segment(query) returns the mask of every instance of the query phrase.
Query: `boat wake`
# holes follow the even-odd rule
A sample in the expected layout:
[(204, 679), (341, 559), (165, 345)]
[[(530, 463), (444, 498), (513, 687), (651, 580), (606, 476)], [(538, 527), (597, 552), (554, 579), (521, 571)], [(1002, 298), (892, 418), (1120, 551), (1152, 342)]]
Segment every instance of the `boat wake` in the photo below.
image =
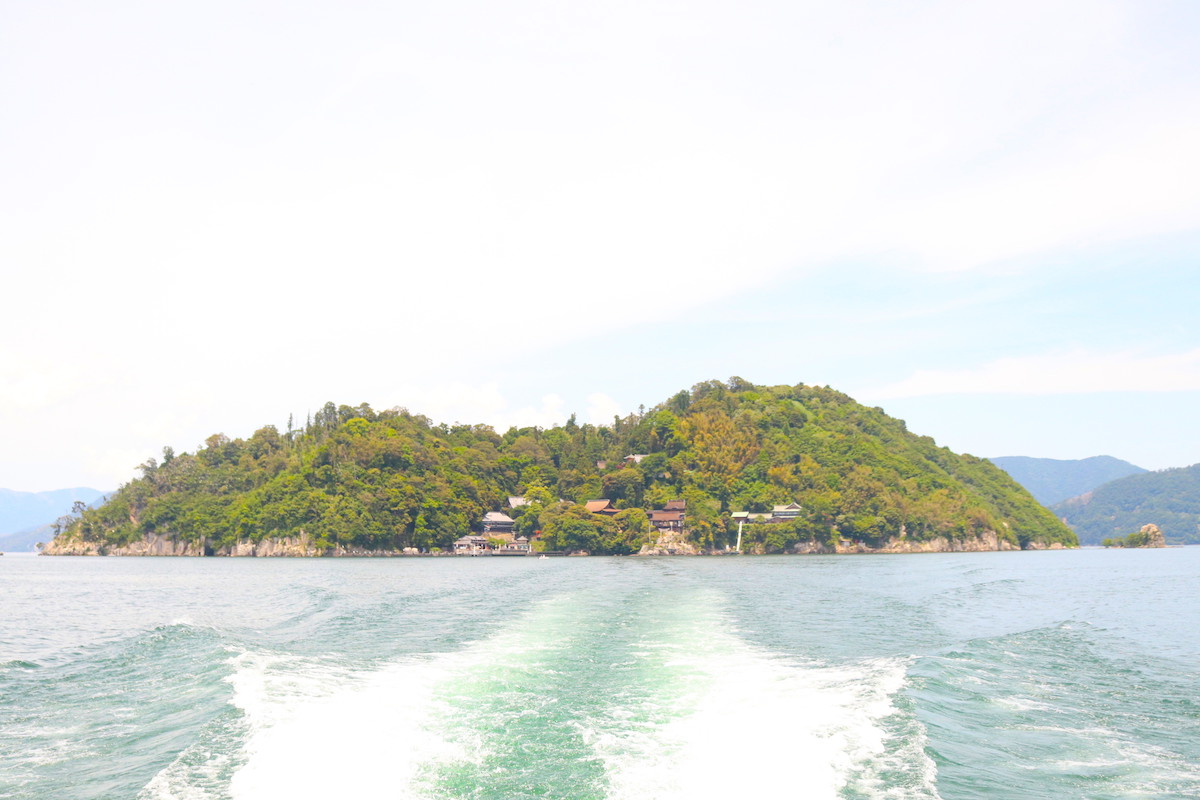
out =
[(344, 796), (357, 798), (551, 797), (626, 800), (725, 797), (735, 794), (763, 797), (937, 798), (934, 764), (925, 753), (924, 731), (904, 700), (906, 661), (894, 659), (831, 665), (778, 657), (745, 642), (721, 615), (721, 597), (701, 590), (684, 597), (642, 593), (614, 599), (581, 592), (538, 602), (487, 637), (454, 652), (368, 665), (249, 651), (232, 659), (230, 712), (211, 723), (197, 742), (155, 777), (141, 794), (143, 800), (303, 800)]
[(775, 656), (745, 642), (721, 619), (716, 598), (696, 599), (686, 607), (693, 611), (673, 621), (673, 629), (642, 650), (644, 686), (655, 688), (633, 706), (613, 706), (595, 725), (595, 748), (607, 766), (612, 798), (623, 800), (646, 798), (713, 798), (743, 795), (762, 797), (830, 798), (847, 796), (869, 798), (937, 798), (935, 766), (924, 750), (924, 730), (902, 698), (907, 661), (893, 658), (832, 666)]

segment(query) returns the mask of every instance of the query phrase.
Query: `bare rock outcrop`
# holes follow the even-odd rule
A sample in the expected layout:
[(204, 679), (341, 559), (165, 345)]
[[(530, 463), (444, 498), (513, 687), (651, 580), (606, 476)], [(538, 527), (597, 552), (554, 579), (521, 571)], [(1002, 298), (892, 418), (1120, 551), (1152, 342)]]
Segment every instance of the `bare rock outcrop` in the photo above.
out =
[(660, 534), (655, 542), (644, 544), (637, 555), (697, 555), (701, 553), (701, 549), (688, 540), (685, 532), (670, 531)]
[(151, 533), (140, 539), (125, 545), (113, 545), (83, 540), (79, 538), (56, 538), (42, 549), (43, 555), (124, 556), (172, 556), (193, 557), (214, 556), (237, 557), (390, 557), (420, 554), (413, 547), (402, 550), (375, 550), (337, 545), (330, 547), (319, 546), (302, 530), (299, 535), (264, 539), (257, 542), (242, 540), (230, 545), (213, 548), (203, 541), (189, 542)]
[(221, 547), (214, 551), (213, 555), (235, 557), (266, 557), (270, 558), (309, 557), (389, 557), (419, 555), (419, 551), (414, 548), (406, 548), (402, 550), (381, 550), (335, 545), (331, 547), (323, 547), (316, 544), (306, 532), (302, 531), (296, 536), (265, 538), (257, 542), (242, 540), (232, 545)]
[(828, 544), (811, 541), (803, 541), (793, 545), (789, 552), (809, 554), (825, 553), (852, 554), (884, 553), (985, 552), (1016, 550), (1020, 548), (1000, 537), (993, 531), (986, 531), (976, 536), (963, 538), (936, 537), (929, 539), (917, 540), (902, 536), (892, 537), (879, 546), (872, 546), (865, 543), (843, 539), (835, 548)]
[(121, 555), (138, 556), (191, 556), (196, 557), (205, 555), (204, 542), (185, 542), (150, 533), (141, 540), (133, 542), (121, 549)]
[(64, 539), (60, 536), (53, 539), (40, 550), (41, 555), (90, 556), (101, 555), (101, 544), (94, 542), (88, 542), (77, 539)]
[(114, 545), (75, 538), (56, 537), (41, 550), (41, 555), (79, 555), (86, 556), (109, 555), (148, 556), (201, 556), (205, 554), (204, 543), (185, 542), (151, 533), (142, 538), (126, 545)]
[(1145, 543), (1141, 547), (1152, 548), (1162, 548), (1166, 547), (1165, 536), (1156, 524), (1146, 524), (1139, 531), (1146, 536)]

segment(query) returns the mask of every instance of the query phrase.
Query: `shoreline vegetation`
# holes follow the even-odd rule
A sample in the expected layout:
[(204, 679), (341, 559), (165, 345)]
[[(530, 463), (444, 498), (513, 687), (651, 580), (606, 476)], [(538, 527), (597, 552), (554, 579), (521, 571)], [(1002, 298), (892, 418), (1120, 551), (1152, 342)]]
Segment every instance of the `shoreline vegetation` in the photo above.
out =
[(41, 550), (43, 555), (107, 555), (267, 557), (591, 554), (690, 555), (744, 553), (888, 553), (1057, 549), (1079, 546), (1074, 533), (999, 468), (984, 459), (953, 452), (907, 430), (905, 423), (825, 386), (760, 386), (735, 378), (698, 384), (653, 407), (600, 426), (568, 420), (563, 426), (513, 428), (502, 434), (485, 425), (443, 425), (401, 410), (327, 404), (300, 427), (265, 426), (243, 441), (215, 433), (194, 453), (174, 453), (170, 448), (139, 466), (140, 475), (95, 508), (80, 507), (55, 523), (56, 537)]
[(1156, 524), (1146, 524), (1138, 531), (1121, 538), (1106, 538), (1100, 542), (1101, 546), (1108, 548), (1163, 548), (1167, 547), (1164, 534)]

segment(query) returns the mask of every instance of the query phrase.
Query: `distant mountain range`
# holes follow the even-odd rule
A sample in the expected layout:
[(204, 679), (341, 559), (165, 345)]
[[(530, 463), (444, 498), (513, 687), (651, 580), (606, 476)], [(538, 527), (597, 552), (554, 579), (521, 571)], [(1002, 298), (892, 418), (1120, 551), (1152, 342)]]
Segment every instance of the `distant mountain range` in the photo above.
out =
[(1048, 507), (1093, 490), (1106, 483), (1132, 475), (1147, 473), (1145, 469), (1125, 461), (1109, 456), (1098, 456), (1075, 460), (1063, 460), (1017, 456), (1008, 456), (988, 459), (1006, 472), (1034, 496), (1039, 502)]
[(25, 530), (0, 536), (0, 553), (7, 552), (36, 552), (38, 543), (48, 543), (55, 535), (52, 524), (46, 524)]
[(101, 491), (84, 487), (76, 487), (42, 492), (25, 492), (0, 489), (0, 551), (32, 551), (37, 541), (48, 541), (52, 533), (49, 527), (57, 518), (69, 512), (76, 501), (81, 501), (90, 505), (105, 495)]
[(1123, 538), (1151, 522), (1161, 529), (1168, 544), (1200, 544), (1200, 463), (1189, 467), (1136, 474), (1106, 483), (1086, 493), (1053, 505), (1051, 509), (1074, 529), (1083, 544), (1099, 544), (1104, 538)]

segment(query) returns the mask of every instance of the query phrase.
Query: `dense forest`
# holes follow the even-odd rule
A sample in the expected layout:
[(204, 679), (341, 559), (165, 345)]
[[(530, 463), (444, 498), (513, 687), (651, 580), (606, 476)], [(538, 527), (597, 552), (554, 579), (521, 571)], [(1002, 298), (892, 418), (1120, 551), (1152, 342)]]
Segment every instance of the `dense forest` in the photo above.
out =
[[(540, 533), (541, 548), (599, 553), (635, 553), (651, 534), (645, 511), (679, 498), (687, 501), (687, 537), (699, 548), (724, 548), (736, 537), (731, 510), (768, 511), (773, 505), (800, 502), (805, 513), (788, 523), (749, 525), (744, 532), (746, 545), (765, 552), (781, 551), (801, 541), (848, 539), (873, 545), (900, 535), (911, 540), (972, 537), (991, 530), (1013, 545), (1075, 543), (1075, 535), (1001, 470), (982, 458), (956, 454), (906, 430), (904, 423), (832, 389), (807, 386), (757, 386), (737, 378), (701, 383), (655, 407), (602, 425), (578, 424), (573, 416), (563, 426), (514, 428), (502, 434), (485, 425), (442, 425), (403, 410), (327, 404), (301, 427), (280, 431), (268, 425), (244, 440), (214, 434), (193, 454), (168, 450), (140, 466), (142, 476), (122, 487), (102, 506), (59, 521), (60, 537), (120, 545), (151, 534), (217, 547), (303, 533), (320, 546), (435, 552), (478, 526), (485, 511), (502, 509), (508, 496), (523, 495), (532, 502), (511, 512), (520, 534)], [(578, 504), (597, 498), (610, 498), (622, 513), (602, 518)]]
[(1105, 484), (1088, 493), (1053, 506), (1052, 510), (1067, 521), (1085, 544), (1098, 544), (1108, 538), (1123, 538), (1147, 524), (1155, 524), (1160, 528), (1169, 544), (1200, 544), (1200, 464), (1192, 466), (1131, 475)]

